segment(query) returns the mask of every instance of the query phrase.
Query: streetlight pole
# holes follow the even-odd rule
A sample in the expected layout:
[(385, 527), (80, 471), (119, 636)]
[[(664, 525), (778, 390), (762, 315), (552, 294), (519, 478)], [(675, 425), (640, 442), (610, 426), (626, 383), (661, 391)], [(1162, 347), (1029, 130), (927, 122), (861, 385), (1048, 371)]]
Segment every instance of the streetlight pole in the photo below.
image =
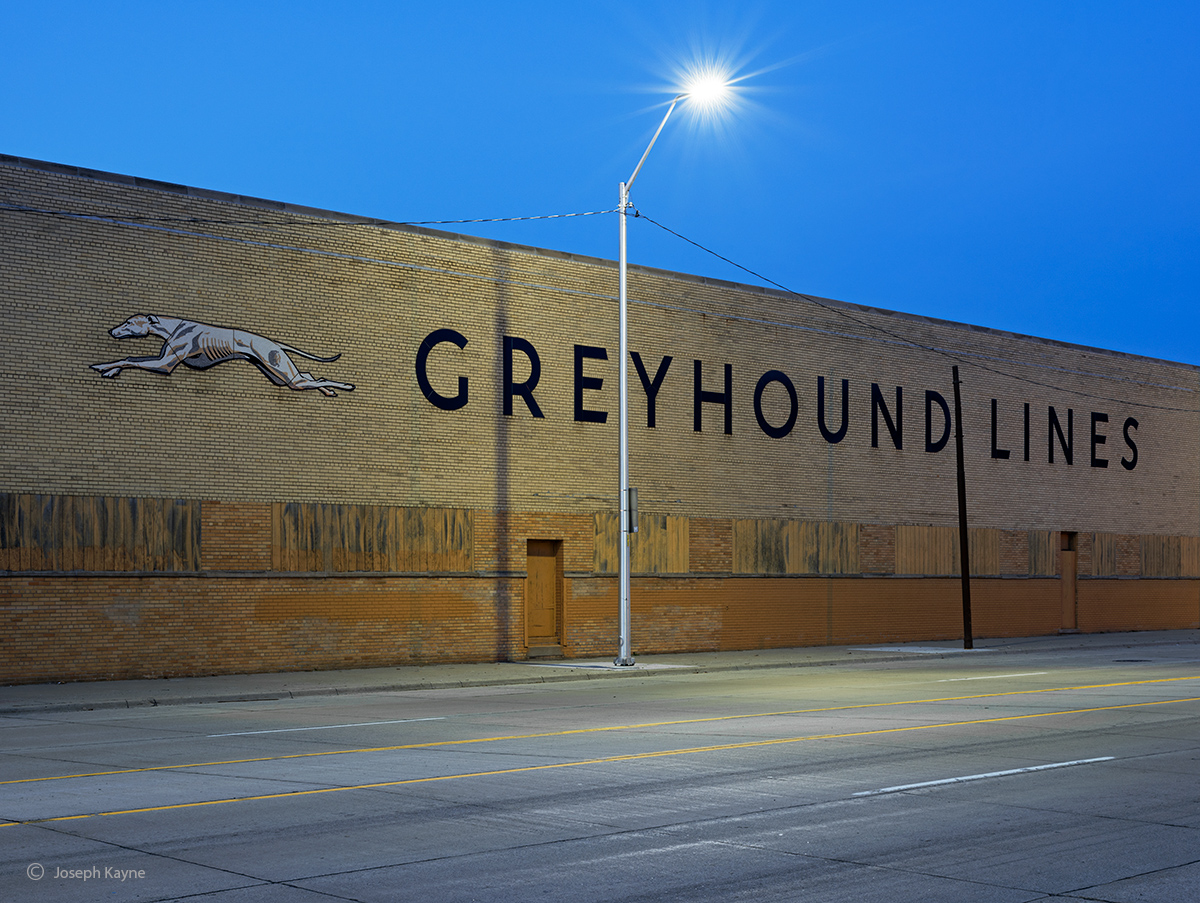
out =
[(620, 558), (619, 569), (619, 649), (614, 664), (621, 666), (634, 666), (631, 645), (630, 570), (630, 553), (631, 533), (637, 532), (636, 513), (630, 486), (628, 435), (628, 367), (626, 219), (630, 205), (629, 190), (671, 114), (680, 100), (688, 95), (686, 91), (673, 99), (655, 133), (629, 179), (619, 184), (619, 405)]

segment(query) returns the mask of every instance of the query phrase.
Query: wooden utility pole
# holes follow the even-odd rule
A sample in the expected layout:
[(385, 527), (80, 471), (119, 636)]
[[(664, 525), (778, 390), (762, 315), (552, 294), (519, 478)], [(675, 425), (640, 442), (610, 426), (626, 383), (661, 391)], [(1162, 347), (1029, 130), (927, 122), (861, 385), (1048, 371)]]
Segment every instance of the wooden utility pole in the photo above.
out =
[(957, 458), (957, 487), (961, 578), (962, 596), (964, 649), (973, 649), (973, 642), (971, 616), (969, 542), (962, 428), (962, 416), (958, 365), (953, 365), (953, 372), (955, 423), (955, 434)]

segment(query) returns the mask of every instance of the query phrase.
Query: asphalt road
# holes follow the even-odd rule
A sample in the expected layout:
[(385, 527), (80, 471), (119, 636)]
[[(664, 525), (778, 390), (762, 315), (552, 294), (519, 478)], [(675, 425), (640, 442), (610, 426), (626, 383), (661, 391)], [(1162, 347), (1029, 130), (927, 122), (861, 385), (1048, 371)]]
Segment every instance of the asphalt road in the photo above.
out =
[(1194, 902), (1200, 899), (1200, 667), (1196, 644), (949, 654), (900, 653), (895, 660), (725, 672), (640, 672), (613, 679), (69, 712), (26, 712), (0, 719), (0, 897), (13, 900), (201, 900), (215, 903), (355, 901), (769, 901), (1014, 903), (1044, 900)]

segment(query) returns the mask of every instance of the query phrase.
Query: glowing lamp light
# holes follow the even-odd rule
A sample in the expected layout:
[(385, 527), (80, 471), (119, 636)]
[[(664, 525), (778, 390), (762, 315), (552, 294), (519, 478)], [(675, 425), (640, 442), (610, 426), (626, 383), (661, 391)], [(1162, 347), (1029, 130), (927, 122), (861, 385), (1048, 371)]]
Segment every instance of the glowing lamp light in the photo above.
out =
[(719, 74), (711, 73), (705, 73), (694, 78), (684, 85), (683, 96), (704, 109), (712, 109), (720, 106), (729, 98), (730, 86), (727, 80)]

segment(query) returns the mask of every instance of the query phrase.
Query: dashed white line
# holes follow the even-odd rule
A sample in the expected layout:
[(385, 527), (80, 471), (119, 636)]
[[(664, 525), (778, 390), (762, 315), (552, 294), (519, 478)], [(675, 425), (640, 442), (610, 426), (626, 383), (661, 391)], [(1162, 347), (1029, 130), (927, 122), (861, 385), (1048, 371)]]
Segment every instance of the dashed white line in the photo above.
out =
[(941, 679), (934, 682), (948, 682), (965, 681), (987, 679), (999, 679), (1043, 675), (1049, 672), (1030, 672), (1014, 674), (996, 675), (983, 676), (959, 678)]
[(1048, 764), (1008, 770), (950, 778), (932, 781), (901, 785), (855, 793), (853, 796), (858, 797), (886, 794), (921, 788), (968, 782), (990, 778), (1000, 777), (1101, 762), (1113, 760), (1114, 756), (1103, 757)]

